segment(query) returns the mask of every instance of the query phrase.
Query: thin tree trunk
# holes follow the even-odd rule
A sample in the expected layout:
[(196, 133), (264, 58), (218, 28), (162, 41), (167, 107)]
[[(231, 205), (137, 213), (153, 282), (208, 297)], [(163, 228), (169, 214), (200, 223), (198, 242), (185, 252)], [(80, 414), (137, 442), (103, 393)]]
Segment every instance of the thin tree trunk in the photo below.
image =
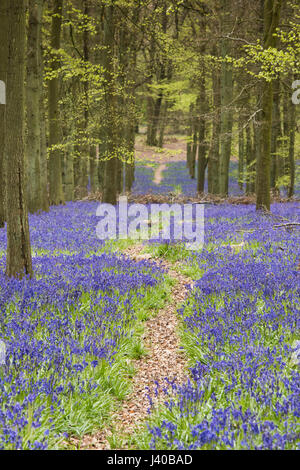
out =
[(270, 180), (271, 188), (274, 193), (278, 193), (277, 182), (279, 174), (279, 153), (281, 145), (280, 137), (282, 137), (281, 126), (281, 121), (280, 98), (280, 82), (279, 78), (274, 81), (273, 87), (274, 89), (273, 98), (272, 120), (271, 141), (271, 182)]
[(159, 148), (163, 148), (164, 140), (165, 129), (167, 120), (168, 108), (168, 101), (165, 99), (163, 103), (162, 108), (160, 119), (159, 134), (158, 142), (158, 146)]
[[(220, 194), (227, 197), (228, 193), (229, 165), (231, 153), (232, 137), (233, 113), (231, 105), (233, 94), (233, 74), (231, 65), (224, 62), (222, 62), (221, 69), (221, 116), (220, 139), (220, 147), (219, 186)], [(231, 11), (231, 4), (230, 0), (222, 0), (222, 24), (221, 28), (224, 36), (230, 33), (232, 20)], [(225, 39), (223, 38), (221, 42), (221, 55), (224, 60), (229, 53), (230, 53), (231, 47), (230, 39)]]
[[(150, 126), (149, 137), (147, 143), (148, 145), (153, 146), (158, 146), (157, 133), (159, 125), (159, 121), (161, 109), (161, 106), (163, 98), (163, 93), (161, 90), (158, 95), (158, 96), (154, 102), (153, 110), (152, 119)], [(165, 78), (164, 77), (161, 73), (161, 79)]]
[[(69, 145), (65, 154), (64, 163), (65, 176), (64, 181), (64, 189), (65, 199), (66, 201), (70, 201), (74, 200), (74, 147), (73, 143), (70, 143), (70, 148)], [(71, 130), (72, 135), (74, 135), (72, 131)], [(71, 124), (71, 128), (72, 130), (72, 126)]]
[(295, 138), (296, 116), (296, 106), (290, 102), (290, 109), (289, 132), (289, 150), (288, 154), (289, 170), (289, 177), (288, 194), (289, 199), (294, 195), (295, 173)]
[(238, 181), (239, 187), (242, 191), (243, 189), (244, 173), (244, 156), (245, 152), (244, 145), (244, 139), (243, 118), (243, 110), (242, 108), (239, 112), (239, 128), (238, 149)]
[(195, 179), (196, 175), (196, 160), (198, 144), (198, 135), (199, 125), (197, 113), (198, 106), (198, 102), (192, 119), (192, 139), (193, 139), (192, 143), (191, 154), (191, 158), (190, 175), (192, 179)]
[(39, 116), (40, 114), (40, 163), (41, 185), (41, 208), (44, 212), (49, 210), (49, 199), (48, 176), (47, 149), (46, 130), (46, 123), (45, 108), (43, 87), (44, 71), (44, 62), (43, 55), (42, 46), (40, 43), (39, 48), (39, 83), (40, 91), (39, 95), (40, 103)]
[(248, 195), (252, 193), (253, 191), (254, 167), (256, 151), (257, 146), (255, 142), (259, 142), (257, 138), (258, 136), (259, 128), (253, 124), (253, 135), (254, 133), (253, 141), (252, 145), (251, 129), (250, 122), (246, 127), (246, 184), (246, 194)]
[(193, 120), (194, 106), (195, 105), (191, 104), (189, 110), (188, 125), (187, 134), (187, 150), (186, 154), (187, 160), (187, 167), (189, 171), (189, 174), (191, 174), (191, 169), (192, 149), (192, 144), (193, 124)]
[[(159, 128), (159, 123), (161, 112), (162, 105), (164, 94), (162, 88), (158, 94), (158, 95), (154, 101), (152, 117), (151, 123), (149, 129), (149, 134), (147, 134), (147, 144), (153, 146), (158, 146), (158, 142), (157, 135)], [(168, 6), (166, 1), (162, 3), (161, 20), (162, 31), (165, 35), (167, 31), (167, 10)], [(166, 70), (165, 57), (161, 57), (161, 62), (159, 66), (158, 80), (159, 82), (163, 81), (166, 77)]]
[[(265, 82), (263, 87), (262, 100), (262, 120), (261, 139), (260, 150), (256, 167), (256, 210), (270, 210), (270, 175), (271, 153), (271, 138), (272, 118), (273, 86), (272, 82)], [(279, 23), (280, 12), (282, 3), (282, 0), (265, 0), (264, 5), (264, 49), (275, 46), (275, 41), (274, 34)]]
[(212, 194), (219, 194), (220, 191), (219, 186), (219, 170), (220, 148), (220, 118), (221, 120), (220, 111), (220, 77), (219, 70), (214, 70), (212, 78), (213, 86), (213, 105), (214, 107), (213, 124), (211, 142), (209, 155), (208, 166), (208, 192)]
[(113, 57), (114, 59), (114, 44), (115, 32), (114, 23), (115, 7), (111, 5), (106, 7), (104, 27), (104, 42), (105, 50), (103, 54), (103, 63), (105, 70), (105, 76), (107, 84), (105, 99), (105, 120), (104, 125), (105, 147), (104, 181), (103, 194), (103, 202), (112, 204), (116, 204), (117, 200), (117, 187), (116, 182), (117, 162), (119, 135), (117, 124), (117, 99), (115, 89), (115, 83)]
[[(60, 143), (61, 135), (59, 120), (59, 80), (57, 76), (55, 76), (49, 80), (48, 91), (49, 123), (49, 148), (50, 146), (49, 169), (50, 197), (50, 204), (57, 205), (63, 203), (64, 201), (62, 182), (62, 153), (58, 148), (54, 148)], [(62, 10), (63, 0), (54, 0), (54, 5), (52, 18), (51, 39), (51, 47), (53, 56), (51, 66), (52, 72), (55, 73), (59, 66), (59, 60), (57, 56), (57, 51), (60, 47), (62, 16)]]
[(205, 74), (205, 70), (203, 70), (200, 83), (200, 98), (199, 107), (200, 115), (199, 119), (198, 140), (198, 157), (197, 180), (197, 193), (204, 193), (205, 174), (205, 170), (207, 165), (207, 157), (206, 159), (207, 145), (205, 140), (206, 128), (205, 124), (206, 120), (205, 115), (207, 111), (206, 91)]
[(147, 100), (147, 125), (146, 144), (148, 145), (152, 145), (152, 129), (153, 121), (154, 105), (154, 101), (152, 97), (148, 95)]
[(7, 83), (7, 100), (5, 121), (6, 141), (5, 151), (8, 156), (6, 169), (7, 181), (6, 187), (7, 217), (7, 245), (6, 274), (10, 277), (22, 277), (26, 274), (33, 275), (32, 266), (29, 231), (27, 206), (25, 194), (25, 158), (24, 127), (25, 123), (24, 114), (25, 90), (24, 86), (25, 80), (25, 48), (26, 38), (25, 15), (25, 0), (10, 0), (7, 17), (8, 25), (8, 46), (9, 44)]
[(90, 146), (90, 188), (92, 193), (96, 192), (98, 188), (98, 183), (97, 170), (98, 172), (97, 163), (98, 163), (96, 153), (96, 147), (94, 146)]
[[(83, 196), (87, 194), (87, 192), (89, 181), (89, 167), (90, 149), (89, 144), (85, 143), (82, 146), (80, 158), (81, 164), (81, 187)], [(84, 138), (87, 138), (89, 122), (89, 83), (86, 79), (83, 84), (84, 88), (84, 95), (85, 99), (84, 108), (84, 116), (83, 127)], [(83, 56), (86, 63), (88, 63), (90, 58), (90, 40), (89, 33), (86, 28), (83, 32)], [(89, 0), (83, 0), (83, 11), (84, 15), (88, 16), (90, 12), (89, 4)]]
[(29, 13), (28, 28), (27, 51), (27, 91), (26, 95), (27, 101), (27, 140), (26, 144), (27, 166), (27, 182), (28, 208), (30, 212), (34, 213), (41, 209), (41, 183), (40, 160), (41, 143), (40, 128), (40, 83), (39, 68), (40, 64), (39, 57), (39, 52), (41, 36), (41, 23), (43, 4), (43, 0), (29, 0)]

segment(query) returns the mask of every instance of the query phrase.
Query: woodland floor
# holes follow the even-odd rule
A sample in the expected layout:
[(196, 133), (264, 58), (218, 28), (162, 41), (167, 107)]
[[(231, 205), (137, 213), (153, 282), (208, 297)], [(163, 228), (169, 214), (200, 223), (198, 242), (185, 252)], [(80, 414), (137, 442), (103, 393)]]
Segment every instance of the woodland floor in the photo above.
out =
[[(133, 361), (136, 372), (132, 380), (132, 391), (127, 400), (122, 404), (122, 408), (114, 416), (110, 426), (94, 434), (85, 436), (81, 439), (70, 438), (69, 444), (81, 449), (95, 450), (111, 448), (110, 441), (113, 434), (120, 437), (117, 449), (128, 449), (130, 436), (147, 417), (150, 401), (157, 405), (165, 396), (163, 390), (166, 378), (178, 384), (185, 382), (188, 376), (188, 369), (184, 352), (180, 349), (178, 333), (178, 319), (177, 314), (178, 306), (184, 302), (188, 293), (187, 286), (191, 285), (191, 279), (175, 270), (173, 264), (164, 259), (156, 258), (149, 254), (142, 253), (144, 246), (137, 244), (122, 251), (125, 255), (136, 261), (147, 259), (152, 261), (167, 271), (168, 276), (175, 281), (165, 306), (153, 317), (146, 322), (143, 340), (147, 353), (143, 358)], [(166, 140), (166, 147), (159, 151), (155, 148), (145, 145), (143, 136), (138, 142), (136, 148), (136, 159), (143, 161), (153, 161), (159, 164), (154, 173), (153, 182), (158, 186), (164, 179), (163, 173), (166, 168), (166, 163), (172, 161), (186, 161), (186, 144), (183, 138), (172, 137)], [(153, 388), (156, 384), (155, 393)]]
[[(121, 407), (114, 413), (110, 425), (95, 434), (87, 435), (82, 439), (70, 439), (69, 443), (80, 449), (98, 450), (103, 449), (126, 449), (133, 448), (131, 437), (148, 418), (150, 400), (156, 407), (165, 397), (164, 388), (166, 377), (169, 382), (180, 384), (186, 383), (189, 376), (188, 360), (184, 352), (180, 347), (178, 317), (177, 312), (179, 307), (187, 298), (189, 294), (189, 285), (192, 289), (193, 282), (192, 278), (184, 275), (178, 268), (178, 260), (175, 264), (165, 259), (145, 252), (145, 246), (138, 243), (124, 250), (123, 254), (135, 261), (149, 260), (166, 270), (167, 274), (174, 282), (169, 296), (163, 308), (151, 318), (146, 321), (142, 339), (147, 353), (139, 359), (134, 361), (135, 374), (132, 379), (130, 395), (123, 402)], [(136, 150), (138, 160), (155, 162), (157, 166), (154, 172), (153, 182), (159, 186), (163, 181), (167, 163), (171, 161), (184, 161), (186, 157), (185, 144), (184, 140), (173, 137), (166, 141), (166, 148), (160, 151), (156, 149), (145, 145), (142, 138), (138, 142)], [(155, 195), (142, 195), (131, 199), (142, 203), (153, 202), (170, 202), (169, 196), (164, 197)], [(254, 204), (254, 196), (243, 196), (239, 198), (228, 198), (226, 202), (241, 204)], [(224, 198), (206, 196), (202, 196), (202, 200), (220, 203), (225, 202)], [(232, 245), (232, 252), (243, 250), (244, 242)], [(184, 197), (173, 198), (172, 201), (185, 202)], [(195, 197), (195, 201), (200, 199)]]
[[(48, 372), (37, 367), (42, 376), (34, 385), (38, 401), (34, 426), (22, 419), (16, 434), (14, 425), (20, 414), (18, 390), (14, 387), (7, 399), (12, 405), (6, 419), (11, 433), (10, 442), (4, 433), (0, 437), (5, 448), (35, 448), (100, 449), (178, 449), (221, 448), (294, 449), (299, 435), (295, 432), (299, 391), (298, 369), (293, 352), (295, 342), (300, 345), (297, 311), (297, 281), (299, 273), (299, 255), (297, 251), (297, 230), (299, 222), (297, 200), (282, 205), (280, 198), (268, 214), (257, 214), (252, 196), (231, 197), (226, 199), (201, 195), (196, 197), (168, 194), (139, 194), (128, 199), (147, 204), (151, 202), (206, 202), (205, 242), (202, 250), (192, 253), (181, 243), (126, 241), (100, 242), (95, 235), (97, 201), (78, 201), (50, 209), (49, 213), (30, 217), (33, 258), (37, 279), (15, 286), (8, 286), (4, 275), (5, 233), (0, 230), (0, 307), (9, 298), (11, 303), (4, 312), (3, 330), (15, 355), (16, 365), (7, 388), (17, 381), (22, 388), (27, 383), (20, 371), (31, 378), (33, 361), (49, 363)], [(138, 143), (139, 158), (154, 163), (153, 184), (163, 186), (167, 164), (174, 158), (181, 162), (185, 159), (185, 142), (172, 137), (163, 151), (144, 146), (142, 138)], [(53, 347), (57, 348), (57, 358), (67, 360), (71, 368), (65, 368), (71, 393), (52, 352)], [(36, 330), (27, 327), (35, 322), (38, 327), (38, 343), (46, 347), (27, 349)], [(85, 352), (82, 343), (95, 346), (97, 353)], [(44, 393), (47, 400), (55, 400), (51, 410), (44, 406)], [(11, 304), (18, 314), (14, 321), (10, 321)], [(55, 377), (56, 385), (49, 389), (49, 377)], [(46, 385), (41, 394), (38, 388), (44, 380)], [(39, 304), (46, 310), (40, 316)], [(24, 400), (25, 416), (29, 412)], [(70, 350), (65, 355), (65, 343)], [(27, 303), (24, 310), (23, 296)]]
[[(145, 248), (141, 245), (135, 245), (125, 250), (124, 254), (135, 261), (150, 260), (162, 267), (175, 282), (165, 305), (156, 315), (145, 323), (145, 330), (142, 338), (147, 354), (139, 360), (133, 361), (136, 372), (132, 380), (132, 390), (129, 396), (123, 404), (121, 409), (113, 417), (113, 421), (111, 426), (93, 435), (85, 436), (81, 441), (74, 439), (70, 441), (81, 449), (97, 450), (102, 449), (110, 449), (110, 438), (113, 433), (120, 437), (118, 449), (128, 449), (130, 437), (137, 428), (144, 421), (148, 414), (150, 399), (155, 404), (162, 401), (165, 396), (163, 392), (166, 378), (174, 383), (181, 384), (187, 380), (188, 372), (184, 352), (180, 350), (178, 334), (178, 319), (176, 314), (178, 307), (185, 299), (187, 295), (187, 286), (191, 284), (191, 279), (175, 271), (173, 265), (166, 260), (162, 261), (154, 258), (148, 254), (140, 254)], [(155, 383), (156, 394), (153, 387)]]
[(136, 140), (135, 153), (135, 157), (137, 161), (153, 161), (159, 163), (166, 163), (172, 161), (174, 162), (179, 161), (186, 161), (186, 136), (166, 136), (163, 149), (146, 145), (144, 135), (139, 135)]

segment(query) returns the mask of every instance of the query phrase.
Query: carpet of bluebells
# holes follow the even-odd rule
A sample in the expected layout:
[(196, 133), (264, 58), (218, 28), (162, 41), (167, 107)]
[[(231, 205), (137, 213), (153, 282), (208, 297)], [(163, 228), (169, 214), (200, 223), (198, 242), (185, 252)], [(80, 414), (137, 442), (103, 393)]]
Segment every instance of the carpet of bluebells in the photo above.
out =
[(205, 245), (201, 252), (195, 253), (185, 260), (187, 272), (193, 266), (192, 276), (197, 280), (179, 314), (182, 319), (182, 344), (190, 360), (190, 379), (183, 385), (170, 384), (165, 388), (166, 398), (165, 404), (159, 412), (152, 410), (149, 420), (147, 438), (141, 445), (155, 449), (299, 449), (300, 435), (300, 381), (299, 366), (300, 362), (299, 269), (299, 227), (290, 228), (274, 227), (290, 220), (299, 222), (299, 203), (273, 204), (272, 209), (274, 216), (257, 214), (253, 206), (235, 206), (229, 205), (207, 206), (205, 216)]
[(5, 229), (0, 229), (0, 339), (6, 344), (6, 364), (0, 368), (0, 449), (40, 449), (53, 448), (60, 439), (74, 433), (83, 434), (99, 428), (111, 409), (112, 393), (121, 399), (124, 395), (122, 376), (126, 370), (116, 360), (118, 353), (126, 358), (126, 346), (134, 330), (137, 306), (147, 291), (161, 280), (161, 270), (146, 262), (136, 263), (128, 259), (103, 251), (104, 245), (96, 236), (96, 213), (97, 203), (76, 202), (62, 207), (52, 207), (50, 212), (30, 217), (31, 242), (34, 255), (33, 264), (35, 275), (33, 279), (9, 280), (4, 276), (6, 239)]
[[(186, 250), (180, 268), (197, 281), (179, 312), (182, 321), (181, 342), (190, 362), (190, 380), (181, 386), (169, 383), (165, 390), (165, 404), (159, 411), (151, 410), (146, 437), (140, 447), (159, 449), (294, 449), (299, 447), (300, 390), (299, 371), (299, 257), (299, 227), (274, 227), (288, 221), (299, 221), (299, 205), (295, 203), (273, 204), (272, 215), (257, 214), (253, 206), (211, 205), (205, 207), (205, 243), (202, 251), (194, 253)], [(103, 426), (111, 414), (113, 397), (121, 399), (126, 395), (127, 358), (137, 321), (137, 313), (151, 290), (163, 281), (163, 271), (148, 261), (134, 262), (122, 256), (116, 256), (113, 247), (96, 238), (96, 226), (98, 222), (96, 202), (73, 202), (61, 207), (52, 207), (49, 212), (30, 216), (30, 227), (35, 275), (33, 279), (9, 280), (4, 276), (6, 241), (5, 229), (0, 229), (0, 340), (6, 344), (6, 363), (0, 367), (0, 449), (40, 449), (55, 448), (70, 435), (83, 435)], [(171, 243), (169, 250), (177, 246)]]
[[(189, 178), (188, 170), (184, 161), (168, 162), (166, 168), (163, 172), (163, 181), (159, 184), (155, 184), (153, 181), (155, 169), (160, 165), (154, 162), (137, 161), (135, 171), (135, 179), (131, 193), (138, 195), (145, 194), (164, 194), (173, 193), (182, 194), (188, 196), (195, 196), (197, 191), (197, 180)], [(230, 161), (229, 174), (229, 196), (241, 196), (243, 192), (238, 183), (238, 161)], [(300, 162), (298, 161), (296, 165), (295, 196), (299, 196), (300, 192)], [(280, 191), (283, 196), (286, 196), (286, 188), (281, 187)], [(207, 192), (207, 174), (206, 174), (204, 191)], [(197, 167), (196, 172), (197, 175)]]

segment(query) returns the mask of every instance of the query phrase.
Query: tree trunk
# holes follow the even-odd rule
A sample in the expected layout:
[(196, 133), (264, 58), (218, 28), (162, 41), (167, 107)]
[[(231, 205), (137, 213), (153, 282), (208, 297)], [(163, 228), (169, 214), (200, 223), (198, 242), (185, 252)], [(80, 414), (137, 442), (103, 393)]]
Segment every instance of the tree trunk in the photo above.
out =
[(168, 108), (168, 101), (165, 99), (163, 103), (162, 108), (160, 120), (159, 132), (158, 145), (159, 148), (163, 148), (164, 140), (165, 129), (167, 120)]
[(98, 169), (97, 164), (98, 164), (96, 152), (96, 147), (91, 145), (90, 148), (90, 189), (92, 193), (96, 192), (98, 188), (98, 174), (97, 176)]
[[(262, 101), (262, 119), (260, 151), (258, 157), (256, 168), (256, 210), (270, 210), (270, 174), (271, 152), (271, 139), (272, 117), (273, 91), (273, 86), (272, 82), (265, 82), (263, 86)], [(266, 50), (270, 47), (274, 47), (275, 43), (274, 33), (278, 27), (282, 0), (264, 0), (264, 49)]]
[(148, 96), (147, 99), (147, 125), (146, 144), (148, 145), (152, 145), (152, 127), (153, 123), (154, 105), (154, 101), (152, 97), (153, 96)]
[(212, 194), (219, 194), (220, 191), (219, 186), (219, 170), (220, 148), (220, 81), (220, 77), (219, 70), (214, 70), (212, 78), (213, 86), (213, 108), (214, 106), (213, 124), (211, 141), (208, 164), (208, 192)]
[[(233, 97), (233, 74), (231, 65), (224, 62), (222, 62), (221, 69), (221, 115), (220, 138), (220, 147), (219, 186), (220, 194), (224, 196), (228, 196), (228, 189), (229, 167), (231, 153), (232, 137), (233, 113), (231, 104)], [(231, 1), (227, 0), (222, 0), (222, 16), (221, 14), (222, 23), (221, 28), (223, 35), (229, 35), (232, 28), (231, 11)], [(221, 42), (221, 54), (223, 61), (230, 52), (231, 48), (230, 39), (225, 39), (223, 38)]]
[(191, 160), (190, 175), (192, 179), (195, 179), (196, 175), (196, 160), (198, 144), (198, 135), (199, 125), (197, 113), (198, 107), (197, 105), (196, 107), (192, 121), (192, 131), (193, 139), (191, 153)]
[(253, 185), (254, 175), (254, 168), (256, 151), (257, 145), (256, 145), (259, 129), (254, 123), (253, 126), (253, 135), (254, 133), (253, 141), (252, 145), (251, 128), (250, 123), (248, 123), (246, 127), (246, 179), (245, 177), (246, 183), (246, 195), (252, 194), (254, 189)]
[(7, 276), (21, 278), (26, 274), (33, 275), (32, 266), (29, 231), (27, 206), (25, 194), (25, 161), (24, 129), (25, 73), (25, 47), (26, 39), (25, 16), (25, 0), (10, 0), (7, 17), (8, 25), (8, 42), (9, 48), (7, 78), (7, 100), (5, 121), (6, 141), (5, 151), (8, 156), (6, 169), (7, 181), (6, 187), (7, 215), (7, 248), (6, 271)]
[(206, 129), (205, 122), (206, 124), (206, 119), (205, 115), (207, 111), (206, 91), (205, 76), (205, 71), (203, 70), (200, 83), (200, 94), (199, 107), (200, 115), (199, 119), (198, 138), (198, 157), (197, 180), (197, 193), (204, 193), (205, 171), (207, 164), (206, 151), (207, 153), (207, 144), (205, 140)]
[(116, 204), (117, 200), (117, 187), (116, 183), (117, 161), (119, 136), (117, 122), (117, 100), (115, 87), (114, 66), (113, 60), (114, 58), (114, 46), (115, 34), (114, 21), (115, 9), (113, 5), (106, 7), (104, 26), (104, 43), (105, 49), (103, 53), (103, 64), (105, 71), (104, 73), (106, 81), (105, 106), (105, 116), (103, 125), (104, 131), (105, 154), (103, 195), (102, 199), (104, 203)]
[(187, 167), (189, 171), (189, 174), (191, 174), (191, 169), (192, 149), (192, 142), (193, 124), (193, 120), (194, 106), (195, 105), (191, 104), (189, 110), (188, 124), (187, 133), (187, 149), (186, 154), (187, 162)]
[(41, 37), (41, 23), (43, 4), (43, 0), (29, 0), (29, 14), (28, 27), (27, 50), (27, 91), (26, 95), (27, 101), (27, 140), (26, 144), (27, 166), (27, 198), (29, 211), (33, 213), (41, 209), (41, 183), (40, 160), (41, 146), (40, 125), (40, 81), (39, 68), (40, 64), (39, 57), (39, 52)]
[(244, 133), (243, 124), (244, 126), (243, 117), (243, 110), (242, 108), (239, 112), (239, 128), (238, 149), (238, 181), (239, 187), (242, 191), (243, 189), (244, 175), (244, 156), (245, 152), (244, 145)]
[[(63, 203), (64, 201), (62, 182), (62, 151), (55, 147), (60, 143), (61, 135), (59, 119), (59, 80), (57, 76), (55, 76), (49, 80), (48, 91), (49, 123), (49, 167), (50, 199), (50, 204), (57, 205)], [(62, 8), (63, 0), (54, 0), (54, 5), (52, 18), (51, 39), (51, 48), (52, 58), (51, 69), (54, 75), (59, 66), (59, 59), (57, 55), (57, 51), (60, 47), (62, 16)]]
[[(4, 227), (4, 223), (6, 219), (5, 214), (5, 133), (4, 128), (5, 122), (4, 118), (5, 114), (5, 104), (0, 102), (0, 228)], [(7, 0), (2, 0), (0, 7), (0, 75), (0, 79), (6, 86), (7, 80), (6, 72), (7, 66), (7, 58), (8, 54), (7, 41)]]
[[(80, 158), (81, 174), (81, 179), (80, 183), (81, 189), (81, 195), (84, 196), (87, 194), (89, 182), (89, 168), (90, 148), (88, 143), (84, 143), (81, 146)], [(88, 136), (89, 116), (89, 82), (85, 79), (83, 83), (84, 91), (84, 97), (85, 101), (84, 106), (83, 129), (83, 136), (86, 140)], [(83, 30), (83, 56), (86, 64), (88, 64), (90, 57), (90, 40), (89, 33), (87, 29)], [(89, 4), (89, 0), (83, 0), (83, 11), (84, 15), (88, 16), (90, 12)]]
[[(162, 88), (158, 94), (158, 95), (154, 101), (153, 108), (153, 112), (151, 117), (151, 121), (152, 122), (148, 123), (149, 127), (149, 133), (147, 133), (147, 144), (151, 146), (158, 146), (158, 142), (157, 135), (159, 127), (159, 123), (161, 112), (162, 105), (164, 94)], [(162, 33), (166, 35), (167, 29), (167, 2), (162, 3), (161, 19)], [(163, 56), (159, 65), (158, 76), (158, 82), (163, 81), (166, 77), (166, 70), (165, 57)]]
[(49, 210), (49, 199), (48, 176), (47, 149), (46, 128), (46, 123), (45, 108), (43, 88), (44, 70), (44, 63), (42, 47), (40, 43), (39, 48), (39, 83), (40, 91), (39, 95), (40, 101), (40, 107), (39, 111), (40, 119), (40, 163), (41, 185), (41, 208), (44, 212)]
[(64, 170), (65, 175), (64, 180), (64, 191), (65, 199), (66, 201), (70, 201), (74, 200), (74, 147), (73, 143), (70, 143), (70, 147), (68, 146), (66, 153), (65, 151), (64, 166)]
[(288, 197), (290, 198), (294, 195), (295, 173), (295, 138), (296, 116), (296, 106), (290, 102), (290, 109), (289, 132), (289, 149), (288, 153), (289, 171)]
[(273, 98), (272, 120), (271, 141), (271, 188), (274, 193), (278, 193), (277, 182), (279, 174), (279, 152), (281, 145), (281, 141), (279, 140), (282, 136), (281, 127), (281, 121), (280, 98), (280, 82), (279, 78), (274, 81), (273, 87), (274, 89)]

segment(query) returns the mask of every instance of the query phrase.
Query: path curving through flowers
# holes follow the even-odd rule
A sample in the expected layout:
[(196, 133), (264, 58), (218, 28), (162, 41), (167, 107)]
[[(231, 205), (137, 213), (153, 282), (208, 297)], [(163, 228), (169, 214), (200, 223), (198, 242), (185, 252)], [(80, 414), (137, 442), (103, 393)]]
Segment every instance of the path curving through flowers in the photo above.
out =
[(161, 185), (160, 184), (163, 179), (163, 171), (168, 167), (164, 164), (160, 164), (155, 171), (154, 176), (153, 182), (157, 185)]
[[(177, 308), (184, 301), (188, 293), (188, 285), (192, 282), (189, 278), (175, 271), (172, 264), (164, 260), (158, 264), (169, 273), (167, 274), (176, 281), (173, 286), (169, 298), (164, 307), (152, 318), (145, 322), (145, 327), (143, 339), (148, 354), (140, 359), (134, 361), (134, 366), (137, 372), (132, 380), (132, 392), (128, 398), (123, 404), (122, 409), (117, 412), (113, 418), (113, 423), (111, 428), (104, 429), (91, 436), (85, 436), (80, 443), (80, 449), (100, 450), (110, 449), (109, 438), (113, 431), (116, 436), (121, 436), (120, 443), (116, 445), (118, 449), (128, 449), (128, 441), (126, 437), (131, 435), (136, 427), (143, 422), (148, 415), (149, 403), (149, 395), (155, 404), (165, 396), (161, 390), (166, 384), (166, 378), (179, 384), (187, 380), (187, 367), (184, 353), (180, 350), (179, 339), (177, 333), (178, 327)], [(143, 247), (138, 244), (124, 251), (124, 254), (134, 260), (139, 261), (143, 259), (149, 259), (149, 255), (141, 254)], [(158, 391), (155, 396), (154, 389)], [(151, 261), (157, 262), (152, 257)]]

